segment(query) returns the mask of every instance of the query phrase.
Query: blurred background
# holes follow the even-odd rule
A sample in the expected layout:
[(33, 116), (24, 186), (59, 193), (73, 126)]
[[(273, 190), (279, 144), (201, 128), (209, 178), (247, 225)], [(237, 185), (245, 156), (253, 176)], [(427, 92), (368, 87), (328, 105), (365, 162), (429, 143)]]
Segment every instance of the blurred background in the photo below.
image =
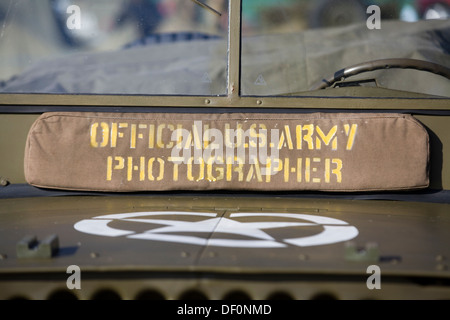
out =
[(380, 9), (382, 21), (397, 20), (412, 22), (422, 19), (450, 19), (450, 0), (354, 0), (243, 0), (243, 28), (244, 34), (283, 32), (289, 32), (317, 28), (338, 27), (367, 21), (367, 8), (372, 5), (377, 5)]

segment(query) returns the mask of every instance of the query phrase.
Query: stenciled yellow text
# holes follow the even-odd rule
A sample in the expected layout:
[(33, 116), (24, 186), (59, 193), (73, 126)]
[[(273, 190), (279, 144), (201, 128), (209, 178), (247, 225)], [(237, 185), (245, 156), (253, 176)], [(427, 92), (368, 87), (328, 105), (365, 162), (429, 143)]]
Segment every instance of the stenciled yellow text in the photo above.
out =
[[(225, 123), (222, 129), (213, 128), (196, 120), (192, 125), (186, 127), (182, 124), (161, 123), (157, 124), (121, 122), (93, 122), (90, 127), (90, 147), (97, 149), (111, 149), (111, 154), (106, 157), (106, 181), (112, 181), (116, 175), (129, 181), (164, 181), (168, 178), (172, 181), (227, 181), (271, 183), (275, 174), (282, 174), (282, 182), (313, 183), (342, 183), (343, 160), (333, 156), (333, 152), (342, 149), (349, 151), (353, 149), (358, 129), (358, 124), (332, 124), (325, 130), (321, 126), (311, 123), (290, 125), (286, 124), (270, 128), (265, 123), (253, 123), (245, 131), (243, 123)], [(308, 152), (323, 150), (320, 156), (308, 155)], [(116, 154), (115, 150), (121, 150), (123, 154)]]

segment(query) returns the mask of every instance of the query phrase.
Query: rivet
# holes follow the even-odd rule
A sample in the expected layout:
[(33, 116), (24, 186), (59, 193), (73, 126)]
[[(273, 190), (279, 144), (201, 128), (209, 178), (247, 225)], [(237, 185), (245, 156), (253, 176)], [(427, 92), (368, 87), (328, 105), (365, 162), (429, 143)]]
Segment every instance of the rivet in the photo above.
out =
[(448, 270), (448, 266), (445, 264), (440, 263), (440, 265), (439, 263), (436, 267), (436, 270), (440, 271), (444, 271)]
[(257, 105), (262, 105), (263, 101), (262, 100), (258, 100), (256, 101)]
[(100, 254), (95, 252), (91, 252), (90, 255), (91, 258), (97, 258), (101, 255)]
[(298, 257), (299, 260), (304, 261), (308, 260), (309, 259), (308, 255), (304, 254), (300, 254)]
[(0, 260), (4, 260), (7, 259), (7, 255), (5, 254), (0, 254)]
[(207, 99), (205, 100), (205, 104), (210, 104), (211, 102), (211, 100)]
[(0, 186), (7, 186), (9, 183), (8, 179), (3, 177), (0, 177)]

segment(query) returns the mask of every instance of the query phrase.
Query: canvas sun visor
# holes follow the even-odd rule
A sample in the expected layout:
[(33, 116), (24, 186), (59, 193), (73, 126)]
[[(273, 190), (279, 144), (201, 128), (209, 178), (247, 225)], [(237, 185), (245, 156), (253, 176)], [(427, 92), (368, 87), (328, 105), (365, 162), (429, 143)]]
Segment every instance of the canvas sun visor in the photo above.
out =
[(429, 185), (428, 163), (429, 159), (429, 137), (424, 127), (410, 115), (398, 114), (331, 113), (285, 114), (228, 113), (224, 114), (134, 113), (70, 113), (53, 112), (41, 115), (30, 129), (25, 150), (25, 176), (28, 183), (37, 187), (77, 190), (124, 192), (170, 190), (245, 190), (278, 191), (288, 190), (349, 191), (402, 190), (424, 188)]

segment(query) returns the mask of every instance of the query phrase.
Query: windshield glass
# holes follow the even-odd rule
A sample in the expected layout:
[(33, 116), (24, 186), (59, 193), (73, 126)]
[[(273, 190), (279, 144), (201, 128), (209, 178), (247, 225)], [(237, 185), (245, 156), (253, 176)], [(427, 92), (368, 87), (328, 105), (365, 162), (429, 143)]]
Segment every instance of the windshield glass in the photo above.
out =
[(0, 0), (0, 92), (18, 93), (96, 94), (227, 95), (227, 54), (228, 6), (226, 0), (191, 1), (186, 0)]
[[(172, 95), (224, 96), (228, 94), (228, 49), (236, 50), (228, 45), (228, 0), (41, 0), (0, 0), (0, 92), (9, 93)], [(378, 96), (391, 96), (394, 91), (383, 91), (379, 88), (407, 92), (407, 97), (417, 97), (416, 93), (445, 97), (450, 97), (450, 0), (399, 0), (395, 1), (375, 0), (242, 0), (241, 76), (240, 95), (245, 96)], [(346, 87), (345, 92), (338, 89)]]
[[(448, 72), (450, 65), (450, 1), (436, 0), (371, 1), (367, 0), (322, 0), (318, 1), (298, 0), (242, 0), (242, 79), (241, 94), (260, 96), (289, 95), (300, 96), (309, 91), (325, 87), (362, 86), (378, 87), (450, 97), (450, 81), (437, 73)], [(353, 76), (345, 79), (345, 83), (333, 83), (329, 79), (342, 80), (338, 71), (359, 64), (363, 64)], [(388, 58), (379, 65), (382, 70), (367, 72), (374, 65), (365, 63)], [(433, 72), (418, 71), (413, 69), (427, 69), (432, 68)], [(315, 95), (321, 96), (326, 91), (316, 91)]]

